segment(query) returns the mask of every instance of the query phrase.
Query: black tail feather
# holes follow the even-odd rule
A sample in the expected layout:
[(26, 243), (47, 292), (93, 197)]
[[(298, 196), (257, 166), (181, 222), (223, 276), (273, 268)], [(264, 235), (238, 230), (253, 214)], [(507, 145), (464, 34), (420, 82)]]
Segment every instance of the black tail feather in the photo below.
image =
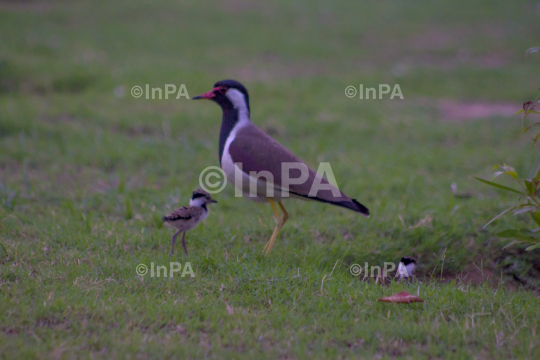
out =
[(371, 216), (368, 208), (361, 204), (355, 199), (351, 199), (351, 201), (329, 201), (318, 197), (314, 197), (304, 196), (296, 193), (290, 192), (292, 194), (311, 200), (313, 200), (342, 207), (352, 210), (358, 213), (367, 218)]
[(351, 199), (351, 201), (347, 201), (329, 202), (331, 204), (343, 207), (354, 211), (358, 213), (367, 218), (369, 218), (370, 213), (368, 208), (361, 204), (356, 200), (355, 199)]
[(370, 214), (369, 209), (360, 203), (355, 199), (351, 199), (352, 201), (356, 206), (356, 211), (369, 218)]

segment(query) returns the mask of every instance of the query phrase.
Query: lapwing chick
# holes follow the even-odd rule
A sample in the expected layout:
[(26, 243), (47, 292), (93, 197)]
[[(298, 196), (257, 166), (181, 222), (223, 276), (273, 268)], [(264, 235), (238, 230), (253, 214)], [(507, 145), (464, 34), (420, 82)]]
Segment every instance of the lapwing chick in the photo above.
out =
[[(316, 201), (346, 208), (356, 212), (365, 217), (369, 217), (369, 210), (357, 201), (347, 196), (321, 176), (307, 167), (308, 166), (286, 148), (252, 123), (250, 117), (250, 106), (248, 92), (242, 84), (234, 80), (225, 80), (215, 83), (212, 91), (193, 97), (193, 99), (208, 99), (220, 105), (222, 112), (222, 120), (219, 141), (219, 158), (220, 164), (228, 180), (234, 184), (244, 196), (256, 202), (270, 203), (276, 223), (274, 231), (262, 252), (269, 254), (279, 233), (288, 218), (288, 214), (282, 203), (283, 199), (292, 198)], [(316, 190), (323, 188), (319, 185), (323, 185), (324, 190)], [(277, 207), (281, 208), (281, 215)], [(311, 191), (315, 186), (316, 191)]]
[(412, 278), (417, 265), (417, 262), (415, 258), (409, 256), (406, 256), (402, 257), (401, 261), (398, 266), (398, 271), (397, 275), (399, 276), (400, 280), (404, 278)]
[(184, 206), (179, 208), (167, 216), (163, 216), (162, 220), (170, 226), (178, 230), (172, 237), (171, 254), (173, 254), (176, 237), (182, 233), (182, 244), (185, 254), (188, 255), (185, 238), (187, 232), (193, 229), (207, 217), (209, 212), (207, 204), (218, 203), (205, 191), (200, 189), (193, 192), (190, 202), (190, 206)]

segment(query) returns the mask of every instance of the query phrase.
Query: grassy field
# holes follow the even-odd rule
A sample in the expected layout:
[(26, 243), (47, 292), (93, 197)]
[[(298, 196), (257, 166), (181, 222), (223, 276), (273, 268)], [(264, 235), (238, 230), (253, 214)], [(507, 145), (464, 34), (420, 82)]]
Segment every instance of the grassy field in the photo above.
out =
[[(540, 359), (539, 274), (538, 251), (526, 253), (518, 246), (503, 250), (504, 242), (492, 234), (507, 227), (531, 225), (528, 216), (504, 217), (483, 230), (483, 225), (513, 202), (513, 197), (481, 185), (472, 176), (490, 177), (493, 164), (508, 163), (527, 176), (536, 156), (527, 136), (521, 136), (520, 117), (509, 115), (538, 95), (538, 54), (523, 58), (526, 48), (538, 46), (539, 8), (533, 1), (419, 1), (412, 4), (377, 1), (280, 1), (257, 3), (245, 0), (207, 1), (0, 1), (0, 345), (0, 359), (132, 358), (291, 359), (351, 358)], [(371, 219), (334, 207), (294, 201), (285, 204), (291, 216), (269, 257), (260, 254), (275, 225), (270, 207), (235, 198), (231, 184), (215, 197), (218, 201), (204, 225), (187, 234), (189, 256), (168, 254), (172, 232), (161, 224), (161, 215), (187, 203), (202, 170), (218, 163), (219, 107), (204, 101), (136, 99), (129, 94), (133, 85), (157, 87), (185, 84), (191, 97), (210, 90), (214, 82), (228, 77), (241, 81), (250, 91), (252, 120), (311, 165), (329, 161), (342, 190), (371, 209)], [(406, 254), (419, 259), (416, 282), (382, 285), (350, 275), (350, 264), (397, 262)], [(363, 100), (345, 97), (346, 86), (376, 87), (380, 84), (399, 84), (405, 99)], [(191, 264), (195, 277), (139, 277), (135, 270), (138, 264), (168, 265), (172, 261)], [(380, 303), (376, 299), (404, 290), (421, 295), (426, 304), (401, 305)], [(473, 194), (470, 199), (455, 198), (449, 187)]]

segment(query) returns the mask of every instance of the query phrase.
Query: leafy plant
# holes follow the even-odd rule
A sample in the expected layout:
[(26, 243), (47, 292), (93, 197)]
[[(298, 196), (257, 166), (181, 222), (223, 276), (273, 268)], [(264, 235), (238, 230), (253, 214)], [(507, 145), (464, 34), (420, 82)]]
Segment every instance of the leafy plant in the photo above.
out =
[[(540, 227), (540, 198), (538, 193), (540, 181), (540, 166), (537, 167), (535, 176), (531, 179), (521, 179), (513, 167), (506, 165), (497, 165), (493, 168), (500, 170), (495, 172), (491, 180), (501, 175), (506, 175), (515, 180), (521, 189), (517, 190), (494, 182), (475, 177), (478, 180), (488, 185), (507, 191), (516, 193), (520, 195), (520, 204), (505, 210), (488, 222), (484, 227), (485, 228), (492, 222), (508, 212), (513, 211), (513, 215), (528, 213), (536, 224)], [(514, 239), (503, 248), (505, 248), (520, 243), (527, 243), (532, 244), (524, 250), (530, 251), (536, 248), (540, 248), (540, 228), (530, 229), (507, 229), (495, 235), (503, 238)], [(534, 103), (530, 101), (523, 104), (523, 109), (517, 113), (523, 113), (522, 121), (523, 133), (540, 126), (540, 121), (535, 122), (525, 127), (525, 120), (529, 114), (540, 114), (536, 109), (540, 109), (540, 98)], [(540, 131), (533, 137), (533, 146), (536, 145), (540, 137)], [(540, 163), (537, 159), (536, 164)]]

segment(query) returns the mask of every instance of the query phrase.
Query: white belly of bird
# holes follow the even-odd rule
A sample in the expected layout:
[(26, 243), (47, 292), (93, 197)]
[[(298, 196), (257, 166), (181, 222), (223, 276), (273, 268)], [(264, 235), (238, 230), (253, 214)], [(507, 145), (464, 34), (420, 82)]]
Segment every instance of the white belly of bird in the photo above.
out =
[(398, 266), (398, 273), (400, 278), (413, 276), (414, 271), (415, 269), (415, 265), (412, 263), (405, 265), (401, 262), (400, 262)]
[[(232, 183), (236, 187), (235, 195), (241, 195), (250, 199), (256, 202), (266, 202), (268, 198), (266, 188), (266, 183), (260, 180), (253, 179), (247, 174), (242, 171), (234, 162), (229, 152), (229, 147), (234, 140), (239, 129), (248, 124), (247, 122), (243, 124), (241, 122), (235, 126), (228, 138), (225, 145), (221, 161), (221, 166), (227, 178), (228, 182)], [(250, 192), (250, 185), (251, 184), (252, 189)]]

